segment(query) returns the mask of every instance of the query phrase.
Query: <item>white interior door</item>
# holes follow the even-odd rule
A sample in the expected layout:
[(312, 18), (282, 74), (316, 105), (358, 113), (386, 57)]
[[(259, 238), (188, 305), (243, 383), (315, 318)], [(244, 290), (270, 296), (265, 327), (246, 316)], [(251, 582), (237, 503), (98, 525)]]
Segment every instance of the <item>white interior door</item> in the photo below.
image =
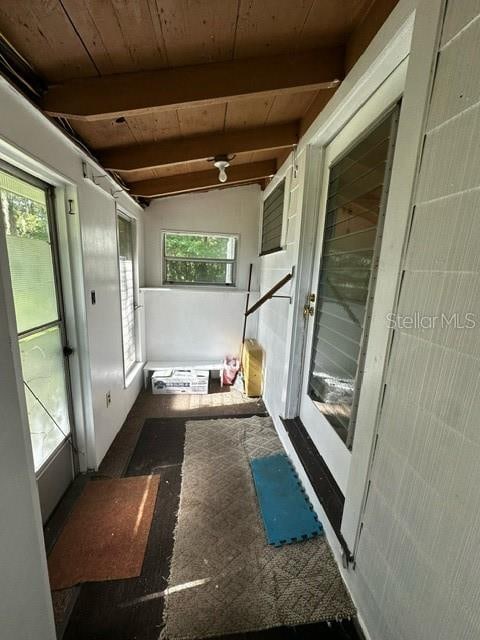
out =
[(3, 165), (0, 169), (0, 210), (5, 233), (14, 302), (22, 371), (22, 377), (27, 407), (32, 449), (43, 519), (46, 520), (73, 479), (74, 463), (71, 443), (70, 406), (70, 389), (68, 371), (68, 359), (58, 264), (58, 252), (50, 186)]
[(300, 413), (300, 418), (343, 493), (347, 485), (356, 412), (362, 379), (362, 367), (368, 342), (369, 314), (374, 294), (376, 269), (380, 252), (383, 223), (398, 115), (396, 87), (384, 86), (355, 116), (326, 148), (321, 190), (319, 221), (310, 298), (306, 302), (307, 333)]

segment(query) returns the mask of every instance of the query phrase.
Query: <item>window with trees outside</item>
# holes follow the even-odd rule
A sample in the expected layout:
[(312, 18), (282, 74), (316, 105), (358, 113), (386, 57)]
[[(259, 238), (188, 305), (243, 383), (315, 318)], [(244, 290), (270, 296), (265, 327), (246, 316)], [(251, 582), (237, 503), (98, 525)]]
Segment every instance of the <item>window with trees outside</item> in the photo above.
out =
[(237, 236), (217, 233), (177, 232), (165, 231), (163, 235), (163, 284), (196, 285), (211, 285), (235, 286), (237, 250)]

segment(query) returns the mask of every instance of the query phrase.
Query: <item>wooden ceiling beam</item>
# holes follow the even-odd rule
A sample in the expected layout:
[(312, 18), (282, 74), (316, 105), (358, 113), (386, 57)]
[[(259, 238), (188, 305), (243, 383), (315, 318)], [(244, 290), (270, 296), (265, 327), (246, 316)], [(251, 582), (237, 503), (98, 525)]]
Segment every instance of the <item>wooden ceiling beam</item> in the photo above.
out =
[(162, 69), (151, 71), (74, 79), (48, 88), (43, 98), (42, 107), (49, 115), (84, 120), (94, 120), (147, 113), (153, 110), (169, 110), (190, 105), (207, 105), (243, 98), (326, 88), (337, 86), (344, 75), (344, 47), (330, 47), (303, 53), (246, 59)]
[(289, 149), (298, 143), (299, 122), (292, 122), (286, 124), (255, 128), (238, 130), (228, 132), (165, 140), (113, 148), (102, 151), (97, 154), (102, 165), (109, 170), (126, 172), (158, 167), (191, 161), (205, 159), (222, 154), (235, 154), (244, 152)]
[(275, 159), (260, 162), (230, 166), (227, 170), (227, 183), (220, 183), (218, 177), (218, 169), (184, 174), (179, 174), (129, 183), (129, 193), (134, 196), (152, 198), (172, 195), (221, 187), (226, 187), (249, 182), (257, 182), (275, 174), (277, 168)]

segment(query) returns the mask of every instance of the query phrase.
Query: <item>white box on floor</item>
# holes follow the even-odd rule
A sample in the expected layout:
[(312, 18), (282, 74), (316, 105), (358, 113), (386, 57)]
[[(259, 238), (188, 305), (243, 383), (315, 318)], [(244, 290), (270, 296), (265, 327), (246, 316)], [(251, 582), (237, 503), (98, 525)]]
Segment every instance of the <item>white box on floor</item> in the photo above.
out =
[(187, 368), (182, 369), (178, 368), (172, 368), (168, 369), (162, 369), (154, 371), (152, 375), (152, 394), (208, 394), (209, 380), (209, 370), (199, 370)]

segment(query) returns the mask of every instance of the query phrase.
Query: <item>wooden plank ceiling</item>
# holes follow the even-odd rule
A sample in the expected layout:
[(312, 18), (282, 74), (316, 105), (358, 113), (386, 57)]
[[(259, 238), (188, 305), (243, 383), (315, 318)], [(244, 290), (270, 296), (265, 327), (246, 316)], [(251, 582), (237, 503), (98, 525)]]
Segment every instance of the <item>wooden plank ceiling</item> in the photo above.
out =
[(228, 183), (265, 182), (327, 102), (393, 8), (398, 0), (28, 0), (2, 0), (0, 7), (0, 31), (48, 86), (41, 104), (48, 116), (65, 118), (76, 133), (105, 167), (116, 173), (137, 196), (155, 197), (226, 185), (214, 184), (210, 157), (218, 153), (235, 154)]

